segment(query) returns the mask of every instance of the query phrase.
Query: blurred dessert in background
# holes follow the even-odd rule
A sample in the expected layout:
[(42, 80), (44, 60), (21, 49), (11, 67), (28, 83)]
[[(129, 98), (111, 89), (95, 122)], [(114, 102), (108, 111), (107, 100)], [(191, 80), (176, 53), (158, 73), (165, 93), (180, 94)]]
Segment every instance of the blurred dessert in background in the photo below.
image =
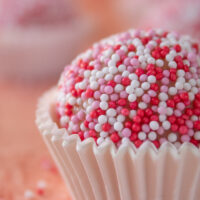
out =
[(152, 0), (141, 0), (143, 1), (137, 0), (133, 1), (127, 0), (120, 0), (116, 5), (120, 13), (121, 17), (123, 17), (129, 27), (131, 26), (144, 29), (145, 28), (162, 28), (162, 29), (178, 31), (179, 33), (192, 35), (197, 38), (200, 38), (200, 0), (170, 0), (166, 1)]
[[(179, 33), (187, 34), (191, 35), (199, 39), (200, 39), (200, 1), (198, 0), (170, 0), (168, 1), (164, 1), (160, 3), (156, 1), (157, 2), (152, 10), (148, 10), (148, 12), (147, 16), (143, 18), (143, 24), (148, 27), (150, 26), (153, 27), (161, 27), (170, 30), (175, 30), (181, 32)], [(147, 19), (151, 19), (151, 21), (147, 21)], [(151, 13), (156, 13), (156, 15), (155, 15)]]
[(24, 0), (16, 1), (18, 0), (0, 0), (0, 61), (1, 65), (0, 70), (0, 78), (10, 78), (28, 80), (45, 80), (49, 78), (53, 78), (56, 74), (59, 74), (64, 65), (70, 62), (73, 57), (87, 46), (89, 42), (88, 39), (92, 30), (93, 24), (90, 19), (88, 19), (80, 13), (76, 5), (71, 0), (32, 0), (28, 1)]

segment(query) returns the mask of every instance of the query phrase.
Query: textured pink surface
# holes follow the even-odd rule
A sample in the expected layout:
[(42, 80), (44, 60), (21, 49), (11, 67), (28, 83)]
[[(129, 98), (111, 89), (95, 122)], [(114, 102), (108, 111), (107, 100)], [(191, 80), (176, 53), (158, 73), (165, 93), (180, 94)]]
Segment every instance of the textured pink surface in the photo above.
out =
[[(35, 109), (38, 96), (48, 87), (39, 86), (31, 87), (20, 85), (4, 83), (0, 83), (0, 92), (1, 90), (0, 99), (0, 143), (0, 200), (24, 200), (24, 192), (28, 189), (35, 193), (35, 200), (45, 199), (52, 200), (70, 200), (64, 183), (56, 169), (43, 141), (34, 123), (35, 117)], [(37, 195), (37, 183), (40, 179), (46, 182), (46, 188), (43, 195)]]

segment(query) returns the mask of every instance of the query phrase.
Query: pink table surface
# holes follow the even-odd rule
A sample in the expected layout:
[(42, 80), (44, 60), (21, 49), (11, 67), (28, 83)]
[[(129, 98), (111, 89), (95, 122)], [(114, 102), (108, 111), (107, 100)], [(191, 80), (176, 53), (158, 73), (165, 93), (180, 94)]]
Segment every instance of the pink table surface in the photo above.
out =
[[(0, 200), (21, 200), (25, 199), (24, 194), (27, 189), (31, 190), (35, 196), (33, 199), (38, 200), (46, 199), (51, 200), (70, 200), (70, 198), (65, 185), (54, 165), (38, 131), (34, 123), (36, 103), (38, 98), (49, 86), (26, 86), (13, 83), (0, 83), (0, 160)], [(46, 182), (46, 187), (43, 194), (38, 191), (37, 184), (41, 180)]]

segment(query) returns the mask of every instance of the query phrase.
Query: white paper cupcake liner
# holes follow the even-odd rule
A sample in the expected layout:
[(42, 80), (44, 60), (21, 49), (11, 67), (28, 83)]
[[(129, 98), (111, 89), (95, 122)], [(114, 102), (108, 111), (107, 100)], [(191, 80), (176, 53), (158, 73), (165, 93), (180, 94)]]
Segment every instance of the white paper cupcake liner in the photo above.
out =
[(72, 195), (73, 199), (78, 200), (200, 200), (200, 150), (189, 143), (184, 144), (178, 149), (173, 145), (167, 142), (162, 145), (158, 151), (151, 142), (146, 142), (138, 149), (131, 143), (122, 144), (117, 150), (112, 142), (106, 141), (99, 146), (96, 146), (95, 142), (90, 138), (81, 142), (78, 135), (68, 135), (65, 129), (58, 128), (57, 124), (53, 121), (51, 112), (53, 104), (55, 101), (55, 89), (52, 89), (41, 98), (37, 108), (36, 121), (38, 127), (67, 185)]

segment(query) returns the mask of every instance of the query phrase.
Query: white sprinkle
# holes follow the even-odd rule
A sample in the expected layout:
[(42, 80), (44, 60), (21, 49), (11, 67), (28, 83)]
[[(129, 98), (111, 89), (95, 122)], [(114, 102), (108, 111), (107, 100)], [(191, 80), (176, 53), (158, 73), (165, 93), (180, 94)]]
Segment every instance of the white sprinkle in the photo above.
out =
[(65, 127), (67, 122), (69, 122), (69, 117), (67, 116), (62, 116), (60, 119), (60, 125), (63, 127)]
[(115, 130), (117, 131), (121, 131), (123, 128), (123, 124), (120, 122), (115, 122), (114, 127)]
[(106, 101), (102, 101), (101, 103), (100, 101), (100, 108), (103, 110), (107, 110), (108, 106), (108, 103)]
[(104, 115), (100, 115), (98, 118), (98, 122), (101, 124), (103, 124), (107, 122), (107, 117)]
[(109, 67), (109, 72), (112, 74), (116, 74), (118, 72), (118, 68), (113, 66), (111, 67)]
[(177, 93), (177, 88), (175, 87), (170, 87), (168, 91), (169, 94), (172, 95), (176, 95)]
[(193, 94), (197, 94), (199, 90), (197, 87), (192, 87), (191, 91)]
[(116, 118), (112, 117), (109, 117), (108, 122), (112, 125), (114, 125), (115, 121), (116, 123)]
[(105, 74), (101, 71), (97, 71), (96, 76), (98, 79), (103, 77), (104, 75)]
[(109, 108), (106, 112), (106, 113), (109, 117), (113, 117), (116, 116), (117, 113), (115, 109), (111, 108)]
[(191, 92), (187, 93), (189, 94), (189, 100), (192, 101), (195, 99), (195, 95)]
[(178, 90), (182, 90), (184, 85), (182, 82), (177, 82), (176, 81), (175, 86)]
[(174, 133), (170, 133), (168, 136), (169, 143), (170, 142), (176, 142), (177, 139), (177, 135)]
[(171, 126), (170, 122), (168, 121), (164, 121), (162, 124), (162, 125), (165, 130), (169, 130)]
[(144, 90), (148, 90), (150, 88), (150, 84), (147, 82), (145, 82), (141, 84), (141, 88)]
[(70, 103), (68, 104), (75, 105), (76, 103), (76, 98), (74, 97), (70, 97), (68, 101)]
[(164, 122), (166, 119), (166, 115), (159, 115), (159, 120), (160, 122)]
[(146, 138), (146, 133), (144, 132), (139, 132), (138, 137), (140, 140), (145, 140)]
[(97, 123), (95, 126), (95, 130), (98, 132), (99, 132), (103, 129), (101, 129), (101, 124)]
[(152, 130), (158, 130), (159, 126), (158, 122), (156, 121), (151, 121), (149, 125)]
[(180, 70), (177, 71), (177, 75), (180, 77), (184, 77), (185, 75), (185, 71), (180, 69)]
[(198, 132), (195, 132), (194, 137), (196, 140), (200, 140), (200, 131), (196, 131)]
[(134, 118), (132, 117), (136, 115), (136, 110), (131, 110), (129, 114), (129, 117), (132, 118)]
[(108, 136), (108, 132), (102, 131), (100, 132), (100, 136), (105, 138), (106, 137)]
[(138, 105), (139, 108), (142, 109), (146, 109), (147, 108), (147, 104), (143, 102), (140, 102)]
[(123, 70), (122, 77), (128, 77), (130, 73), (126, 70), (124, 72)]
[(137, 97), (138, 95), (138, 97), (143, 95), (144, 92), (142, 88), (136, 88), (135, 93)]
[(129, 94), (128, 99), (130, 102), (134, 102), (136, 99), (137, 98), (135, 94)]
[(170, 61), (168, 65), (170, 68), (177, 68), (177, 63), (173, 61)]
[(162, 92), (159, 94), (159, 99), (162, 101), (166, 101), (168, 99), (168, 95), (166, 93)]
[(147, 59), (147, 63), (151, 64), (155, 64), (155, 59), (152, 57), (151, 57)]
[(104, 142), (104, 138), (103, 137), (99, 137), (97, 140), (97, 144), (99, 145), (103, 143)]
[(105, 80), (108, 81), (113, 79), (113, 75), (109, 73), (109, 75), (108, 73), (105, 77)]
[(126, 66), (122, 64), (118, 66), (119, 73), (120, 72), (122, 72), (126, 70)]
[(149, 140), (153, 141), (156, 140), (157, 136), (155, 132), (151, 131), (148, 135)]
[(119, 84), (117, 84), (114, 89), (116, 93), (117, 92), (118, 93), (124, 90), (124, 89), (123, 85)]
[(189, 82), (191, 86), (196, 86), (197, 83), (195, 79), (190, 79)]
[(129, 79), (132, 80), (138, 80), (138, 76), (134, 73), (130, 74), (129, 75)]
[(120, 115), (117, 116), (117, 121), (122, 122), (125, 120), (125, 116), (120, 114)]
[(134, 89), (135, 88), (139, 87), (139, 83), (140, 85), (139, 81), (135, 80), (132, 80), (131, 85)]
[(89, 77), (91, 73), (91, 71), (89, 70), (85, 70), (84, 72), (84, 76), (85, 78), (89, 78)]
[(191, 85), (188, 83), (184, 83), (184, 89), (188, 91), (191, 89)]
[(103, 94), (100, 96), (100, 100), (103, 101), (108, 101), (109, 97), (107, 94)]
[(163, 60), (159, 59), (157, 60), (156, 61), (156, 65), (159, 67), (163, 67), (164, 65), (164, 64)]
[(98, 89), (99, 85), (98, 82), (94, 81), (93, 80), (90, 84), (90, 88), (94, 90)]
[(148, 79), (147, 79), (149, 83), (155, 83), (156, 81), (156, 77), (153, 75), (148, 76)]
[(126, 87), (126, 91), (129, 95), (130, 94), (134, 92), (134, 87), (131, 85), (130, 85)]
[(115, 68), (116, 64), (116, 61), (112, 60), (111, 59), (108, 63), (109, 68), (110, 67), (114, 66)]

